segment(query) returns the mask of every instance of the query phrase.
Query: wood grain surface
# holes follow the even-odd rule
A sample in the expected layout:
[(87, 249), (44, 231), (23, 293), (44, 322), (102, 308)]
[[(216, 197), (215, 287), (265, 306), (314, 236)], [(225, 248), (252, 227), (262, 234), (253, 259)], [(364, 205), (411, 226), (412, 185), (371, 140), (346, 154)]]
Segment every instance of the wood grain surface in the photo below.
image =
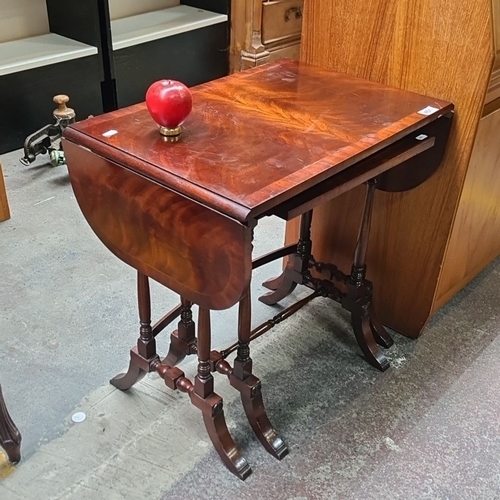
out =
[(0, 222), (10, 219), (10, 213), (5, 184), (1, 164), (0, 165)]
[[(453, 0), (376, 0), (369, 2), (362, 0), (305, 0), (302, 59), (307, 62), (400, 88), (430, 95), (453, 102), (457, 111), (447, 154), (441, 167), (431, 179), (416, 189), (402, 193), (376, 193), (372, 235), (368, 252), (368, 278), (374, 282), (374, 297), (376, 310), (384, 323), (401, 332), (414, 337), (419, 335), (432, 310), (440, 272), (463, 185), (490, 77), (493, 59), (491, 0), (473, 0), (462, 2), (459, 9)], [(338, 263), (341, 268), (347, 269), (355, 246), (357, 225), (361, 214), (363, 190), (357, 189), (344, 195), (316, 210), (313, 225), (314, 255), (319, 259)], [(293, 240), (297, 229), (291, 224), (288, 229), (287, 240)]]
[(68, 168), (74, 192), (80, 207), (89, 224), (100, 239), (119, 258), (139, 271), (161, 283), (190, 301), (211, 309), (225, 309), (238, 302), (250, 282), (251, 274), (251, 229), (165, 188), (133, 172), (65, 140), (64, 149), (68, 163)]
[(442, 305), (490, 262), (500, 254), (500, 148), (498, 137), (500, 126), (500, 109), (481, 119), (473, 151), (455, 220), (438, 288), (434, 309), (438, 309)]
[[(193, 111), (184, 124), (184, 131), (178, 144), (165, 142), (143, 104), (80, 122), (66, 130), (66, 137), (114, 161), (121, 155), (127, 155), (126, 166), (155, 181), (243, 222), (259, 215), (308, 188), (336, 174), (442, 116), (454, 107), (448, 102), (393, 88), (343, 74), (288, 60), (251, 70), (193, 88)], [(428, 115), (418, 112), (432, 105), (435, 110)], [(109, 130), (117, 132), (110, 136)]]

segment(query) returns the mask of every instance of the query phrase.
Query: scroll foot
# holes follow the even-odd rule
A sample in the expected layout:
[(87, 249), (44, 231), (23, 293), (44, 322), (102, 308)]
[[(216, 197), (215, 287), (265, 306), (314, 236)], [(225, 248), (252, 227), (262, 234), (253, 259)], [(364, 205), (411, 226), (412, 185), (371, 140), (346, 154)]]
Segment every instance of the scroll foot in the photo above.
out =
[(183, 361), (187, 355), (194, 354), (196, 353), (196, 338), (194, 334), (186, 340), (180, 337), (179, 330), (176, 330), (171, 334), (169, 350), (166, 357), (162, 361), (163, 364), (173, 367), (177, 365)]
[(381, 350), (375, 339), (371, 328), (369, 315), (358, 312), (351, 313), (352, 324), (356, 339), (366, 360), (374, 367), (381, 371), (387, 370), (390, 366), (389, 362)]
[(178, 350), (171, 344), (167, 355), (162, 361), (162, 365), (163, 364), (173, 367), (176, 366), (182, 362), (185, 358), (186, 354)]
[(206, 398), (201, 397), (193, 391), (190, 394), (192, 403), (202, 411), (204, 423), (214, 447), (229, 470), (240, 479), (244, 480), (250, 475), (252, 471), (250, 466), (246, 460), (241, 454), (228, 430), (223, 410), (223, 402), (221, 397), (214, 392)]
[(13, 443), (3, 443), (1, 446), (5, 451), (9, 459), (9, 460), (12, 464), (16, 464), (20, 462), (21, 458), (21, 446), (19, 442), (19, 444)]
[(260, 380), (253, 375), (249, 375), (245, 380), (241, 380), (232, 373), (230, 379), (231, 385), (240, 391), (242, 403), (249, 422), (256, 436), (267, 451), (273, 456), (279, 460), (283, 459), (290, 452), (282, 439), (277, 433), (270, 422), (263, 402)]
[(122, 391), (126, 391), (139, 381), (145, 376), (147, 372), (143, 370), (131, 359), (128, 371), (125, 373), (120, 374), (111, 379), (110, 383), (118, 389)]
[(262, 286), (270, 290), (274, 291), (278, 289), (281, 285), (283, 281), (285, 272), (284, 274), (283, 272), (282, 274), (275, 278), (272, 278), (262, 283)]
[(275, 305), (286, 297), (293, 292), (297, 285), (297, 283), (290, 276), (286, 269), (282, 276), (282, 277), (275, 279), (280, 281), (279, 285), (277, 289), (273, 291), (260, 296), (258, 300), (267, 305)]

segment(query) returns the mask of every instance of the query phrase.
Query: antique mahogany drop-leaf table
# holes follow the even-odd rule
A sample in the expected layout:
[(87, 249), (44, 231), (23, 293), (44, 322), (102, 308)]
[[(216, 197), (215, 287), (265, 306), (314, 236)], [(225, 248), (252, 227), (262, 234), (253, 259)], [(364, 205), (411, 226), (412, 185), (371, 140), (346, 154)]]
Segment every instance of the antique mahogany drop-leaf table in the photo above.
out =
[[(350, 312), (354, 333), (366, 361), (382, 371), (390, 366), (381, 348), (391, 347), (392, 339), (376, 318), (371, 304), (372, 286), (366, 279), (365, 260), (374, 190), (401, 191), (413, 188), (425, 181), (439, 165), (445, 149), (453, 112), (453, 104), (304, 64), (285, 60), (207, 83), (193, 89), (193, 111), (185, 123), (179, 142), (171, 142), (162, 137), (143, 103), (74, 124), (65, 131), (64, 146), (72, 185), (81, 210), (95, 233), (113, 253), (138, 271), (140, 337), (131, 352), (129, 371), (111, 380), (118, 389), (127, 390), (148, 372), (158, 372), (169, 388), (185, 392), (201, 411), (210, 438), (227, 467), (242, 480), (252, 471), (228, 432), (221, 397), (214, 392), (213, 372), (224, 374), (238, 391), (251, 427), (267, 451), (280, 460), (289, 450), (271, 425), (262, 400), (260, 380), (253, 374), (249, 343), (317, 296), (330, 297)], [(366, 184), (366, 199), (351, 271), (346, 275), (332, 264), (318, 262), (313, 258), (310, 231), (315, 206), (361, 184)], [(292, 292), (298, 283), (311, 288), (311, 294), (252, 331), (250, 285), (252, 269), (289, 255), (283, 275), (264, 283), (271, 291), (259, 299), (273, 305)], [(301, 215), (300, 241), (252, 261), (252, 234), (260, 217), (276, 215), (287, 220)], [(210, 311), (225, 309), (239, 303), (238, 342), (219, 352), (211, 350)], [(179, 294), (180, 304), (152, 326), (151, 322), (149, 277)], [(167, 356), (162, 359), (156, 351), (155, 336), (180, 315)], [(198, 370), (193, 382), (176, 366), (188, 354), (198, 355)], [(200, 306), (196, 332), (191, 310), (193, 303)], [(225, 359), (236, 350), (237, 355), (232, 365)]]

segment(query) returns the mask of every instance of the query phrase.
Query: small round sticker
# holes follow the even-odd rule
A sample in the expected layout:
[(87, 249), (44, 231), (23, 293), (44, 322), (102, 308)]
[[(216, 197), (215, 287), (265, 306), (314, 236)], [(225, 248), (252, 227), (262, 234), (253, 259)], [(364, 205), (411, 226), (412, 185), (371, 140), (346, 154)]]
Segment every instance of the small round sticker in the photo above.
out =
[(82, 412), (78, 412), (72, 415), (72, 421), (76, 423), (80, 423), (84, 421), (86, 418), (86, 414)]

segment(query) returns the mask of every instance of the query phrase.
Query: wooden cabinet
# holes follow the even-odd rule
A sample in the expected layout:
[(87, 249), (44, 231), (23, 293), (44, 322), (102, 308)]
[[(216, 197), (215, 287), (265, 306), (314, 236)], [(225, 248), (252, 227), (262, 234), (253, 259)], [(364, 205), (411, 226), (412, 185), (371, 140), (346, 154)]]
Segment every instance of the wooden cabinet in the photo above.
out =
[[(312, 0), (305, 3), (301, 58), (307, 62), (371, 80), (453, 102), (456, 112), (447, 152), (440, 168), (430, 179), (417, 188), (403, 193), (376, 193), (368, 257), (368, 276), (374, 283), (374, 300), (377, 313), (385, 324), (411, 337), (418, 337), (429, 317), (500, 253), (500, 143), (498, 139), (500, 118), (500, 0), (464, 0), (459, 10), (454, 0)], [(315, 210), (313, 225), (314, 254), (318, 260), (337, 263), (343, 271), (347, 271), (355, 245), (364, 192), (354, 190)], [(288, 224), (287, 239), (296, 241), (297, 224)]]
[(238, 71), (286, 57), (295, 59), (299, 58), (304, 0), (233, 0), (231, 18), (231, 52), (230, 63), (231, 71)]

